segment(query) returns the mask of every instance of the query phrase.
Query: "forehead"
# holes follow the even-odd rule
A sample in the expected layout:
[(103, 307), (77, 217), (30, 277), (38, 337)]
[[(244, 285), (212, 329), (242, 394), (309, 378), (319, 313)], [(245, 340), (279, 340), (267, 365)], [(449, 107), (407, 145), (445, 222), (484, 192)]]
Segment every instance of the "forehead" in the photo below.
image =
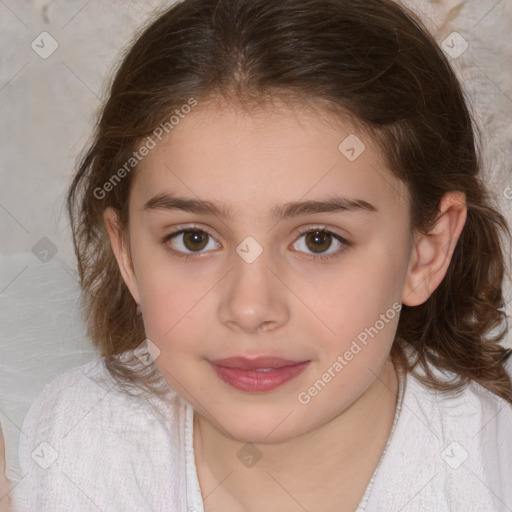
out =
[(219, 102), (200, 102), (190, 113), (183, 115), (168, 133), (164, 133), (160, 140), (153, 135), (156, 144), (140, 162), (135, 173), (132, 194), (134, 201), (140, 206), (149, 199), (161, 193), (170, 193), (222, 203), (234, 215), (250, 208), (263, 214), (285, 201), (312, 200), (335, 194), (361, 199), (384, 208), (405, 208), (407, 201), (406, 187), (387, 168), (384, 156), (374, 140), (347, 118), (336, 118), (331, 114), (300, 105), (278, 104), (258, 109), (242, 109)]

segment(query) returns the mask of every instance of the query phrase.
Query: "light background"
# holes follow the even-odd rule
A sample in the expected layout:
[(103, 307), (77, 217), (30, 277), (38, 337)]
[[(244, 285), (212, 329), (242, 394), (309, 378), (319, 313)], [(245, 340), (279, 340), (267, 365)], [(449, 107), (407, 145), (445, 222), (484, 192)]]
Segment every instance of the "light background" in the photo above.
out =
[[(21, 479), (17, 458), (17, 444), (24, 415), (45, 384), (72, 368), (96, 358), (90, 343), (86, 338), (78, 309), (79, 289), (75, 276), (75, 262), (64, 204), (65, 193), (74, 170), (75, 160), (90, 136), (96, 112), (104, 95), (111, 71), (138, 28), (158, 9), (172, 4), (162, 1), (41, 0), (0, 0), (0, 167), (0, 420), (6, 437), (8, 477), (14, 481)], [(462, 55), (450, 59), (463, 82), (484, 137), (485, 179), (493, 193), (496, 205), (512, 224), (512, 11), (511, 0), (406, 0), (404, 4), (418, 12), (440, 44), (453, 46), (453, 31), (457, 32), (470, 45)], [(44, 60), (30, 47), (33, 41), (41, 47), (41, 32), (48, 32), (57, 42), (58, 49)], [(506, 292), (509, 316), (512, 311), (510, 286), (507, 282)], [(505, 342), (512, 347), (512, 331)], [(49, 251), (46, 255), (37, 252), (40, 247)], [(49, 39), (45, 39), (45, 50), (49, 49)]]

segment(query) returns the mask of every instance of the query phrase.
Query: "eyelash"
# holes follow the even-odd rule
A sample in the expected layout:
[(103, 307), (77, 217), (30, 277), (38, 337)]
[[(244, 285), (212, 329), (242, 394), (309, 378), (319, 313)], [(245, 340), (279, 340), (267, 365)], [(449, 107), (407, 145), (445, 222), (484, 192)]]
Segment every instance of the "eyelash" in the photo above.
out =
[[(309, 257), (314, 260), (327, 261), (338, 257), (347, 249), (353, 245), (353, 244), (338, 234), (331, 231), (323, 226), (318, 226), (314, 227), (310, 227), (299, 231), (299, 235), (296, 240), (306, 234), (313, 232), (319, 232), (328, 234), (340, 242), (344, 246), (335, 252), (327, 255), (322, 254), (314, 255), (309, 253)], [(161, 241), (164, 245), (166, 249), (176, 256), (185, 260), (195, 257), (203, 253), (199, 252), (193, 253), (186, 253), (173, 249), (169, 246), (168, 241), (177, 235), (188, 232), (194, 232), (203, 233), (214, 239), (214, 236), (207, 230), (194, 225), (188, 225), (163, 237)]]

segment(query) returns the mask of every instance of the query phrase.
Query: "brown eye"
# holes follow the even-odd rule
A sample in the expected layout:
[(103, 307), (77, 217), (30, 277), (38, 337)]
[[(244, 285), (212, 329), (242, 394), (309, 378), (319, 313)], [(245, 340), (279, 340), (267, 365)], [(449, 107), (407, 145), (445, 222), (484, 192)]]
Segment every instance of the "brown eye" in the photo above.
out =
[(305, 234), (305, 241), (308, 248), (314, 252), (323, 252), (329, 249), (332, 244), (332, 235), (325, 231), (313, 231)]
[(169, 249), (176, 253), (186, 255), (203, 252), (220, 247), (220, 246), (208, 232), (198, 229), (190, 229), (186, 230), (181, 230), (164, 237), (163, 241), (165, 245), (169, 246)]
[(206, 246), (208, 239), (209, 235), (207, 233), (198, 231), (185, 231), (183, 238), (183, 243), (186, 248), (192, 251), (202, 250)]
[(299, 252), (303, 252), (309, 256), (313, 256), (317, 259), (324, 260), (338, 256), (347, 248), (351, 246), (351, 244), (341, 236), (326, 229), (311, 229), (308, 231), (303, 232), (294, 244)]

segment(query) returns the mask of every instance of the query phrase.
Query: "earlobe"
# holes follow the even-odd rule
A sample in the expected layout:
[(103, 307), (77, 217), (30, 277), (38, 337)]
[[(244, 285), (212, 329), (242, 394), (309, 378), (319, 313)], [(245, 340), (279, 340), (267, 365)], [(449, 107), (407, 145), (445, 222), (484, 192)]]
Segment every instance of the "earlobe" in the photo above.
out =
[(113, 208), (109, 207), (103, 212), (103, 217), (111, 246), (119, 268), (124, 281), (136, 303), (140, 305), (140, 300), (136, 277), (130, 252), (120, 227), (117, 213)]
[(441, 200), (435, 224), (428, 234), (417, 233), (413, 247), (402, 298), (403, 305), (416, 306), (425, 302), (439, 285), (446, 274), (454, 251), (465, 223), (467, 214), (465, 195), (460, 192), (448, 192)]

